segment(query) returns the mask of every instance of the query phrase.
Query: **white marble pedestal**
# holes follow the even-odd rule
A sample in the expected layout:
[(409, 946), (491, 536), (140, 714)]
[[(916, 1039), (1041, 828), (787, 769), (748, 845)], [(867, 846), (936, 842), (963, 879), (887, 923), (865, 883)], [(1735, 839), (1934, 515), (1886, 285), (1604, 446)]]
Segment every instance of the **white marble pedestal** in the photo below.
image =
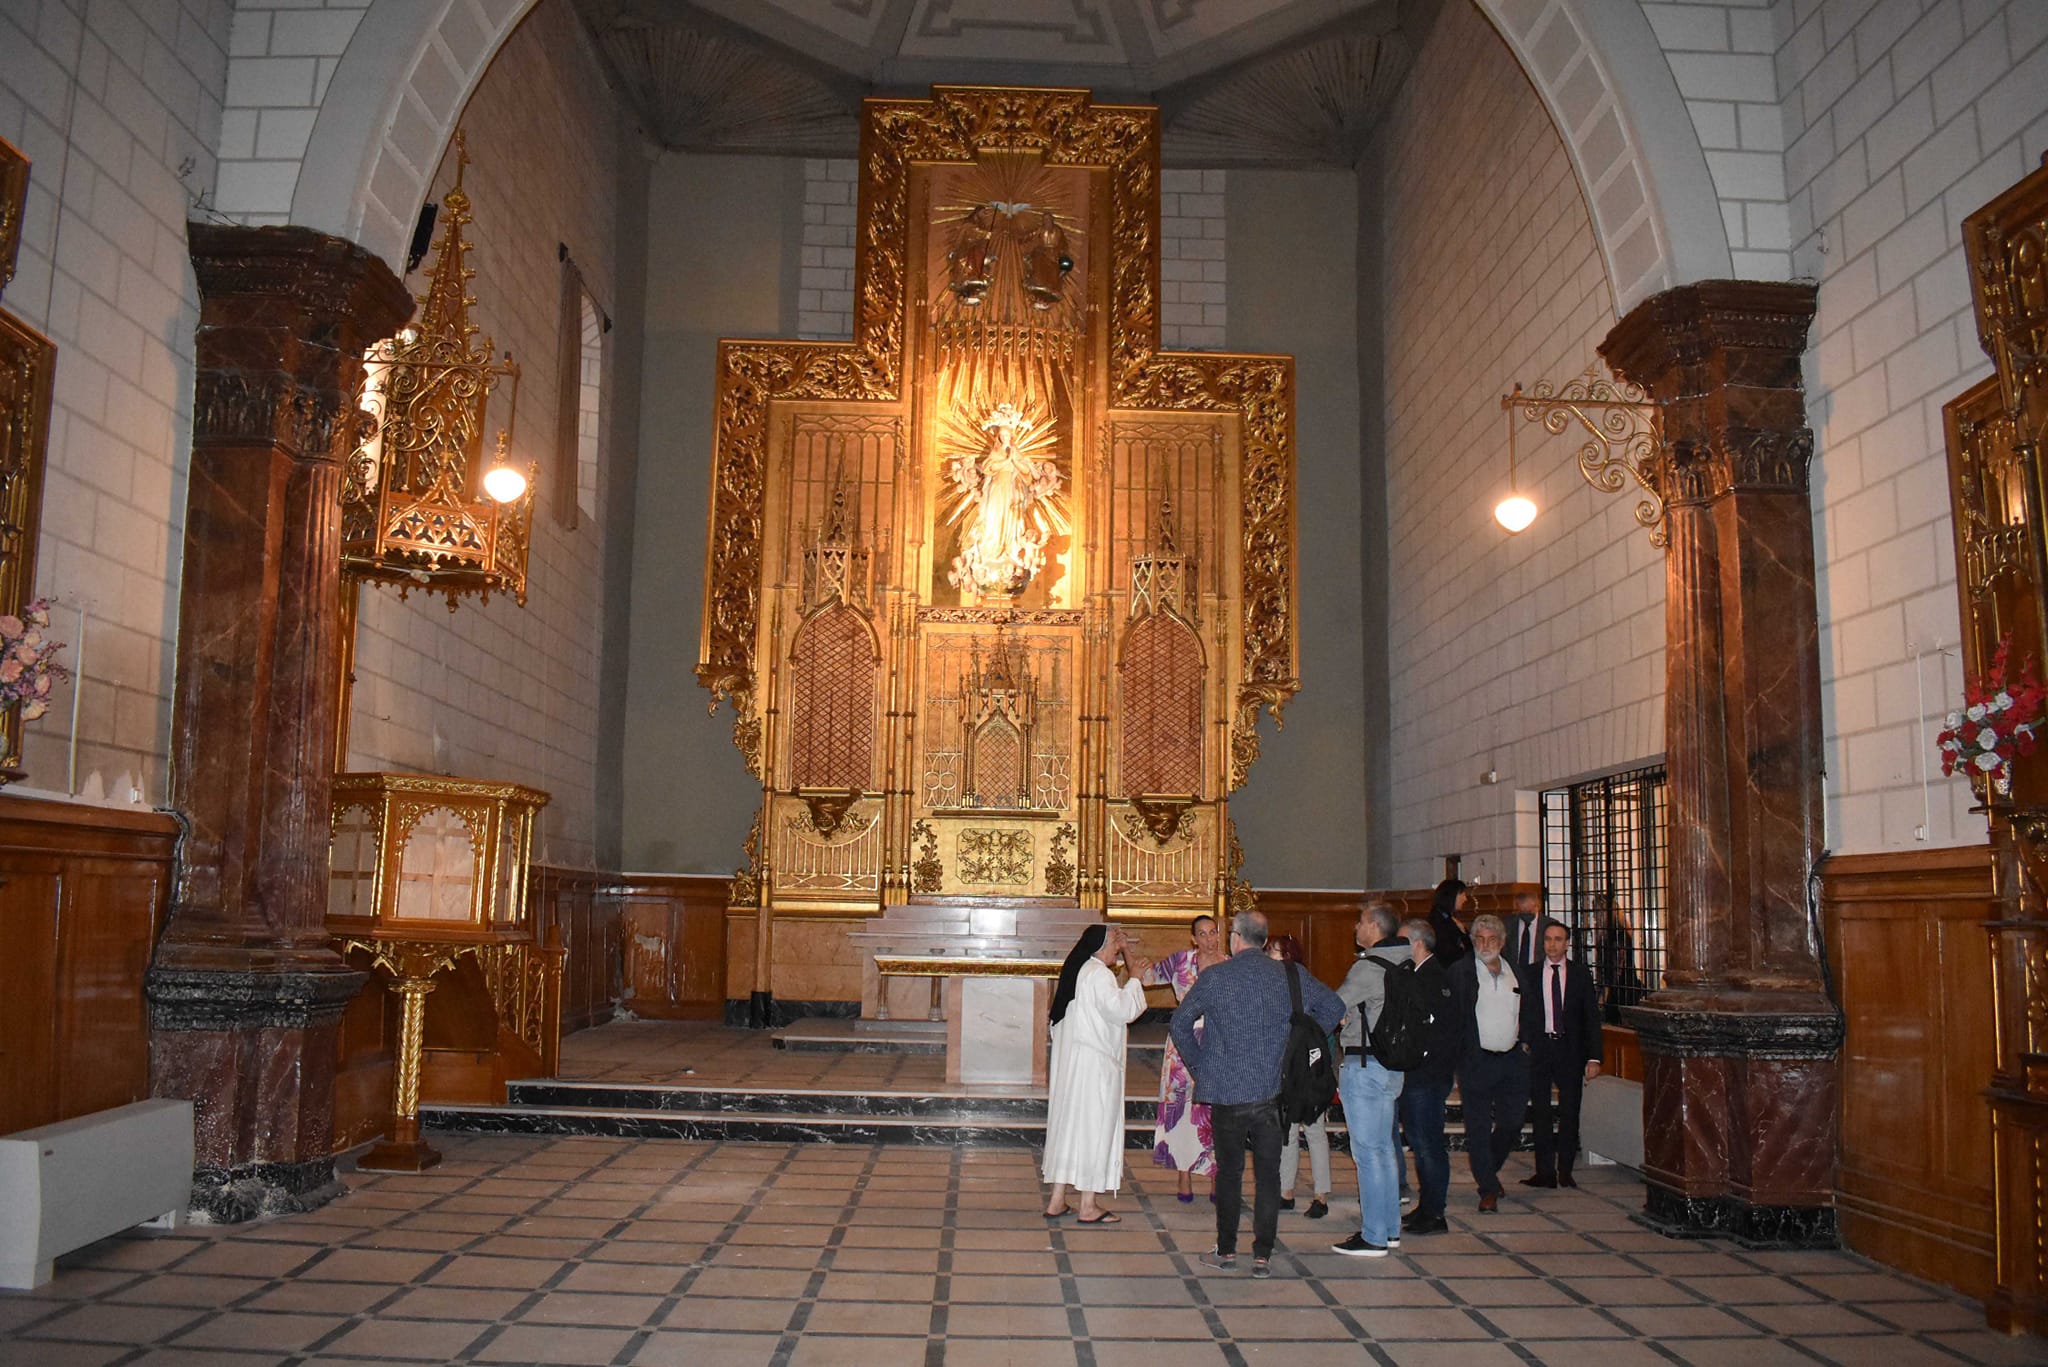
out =
[(1043, 978), (1021, 977), (960, 976), (947, 978), (947, 1079), (949, 1083), (1047, 1085), (1046, 1022), (1054, 983)]

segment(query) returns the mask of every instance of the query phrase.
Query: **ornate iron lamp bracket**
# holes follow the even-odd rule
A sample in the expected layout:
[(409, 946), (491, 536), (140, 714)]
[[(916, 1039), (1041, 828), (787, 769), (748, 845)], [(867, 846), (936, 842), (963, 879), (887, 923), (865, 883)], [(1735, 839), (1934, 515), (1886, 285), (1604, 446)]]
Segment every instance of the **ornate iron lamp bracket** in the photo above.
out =
[(1578, 470), (1591, 487), (1605, 493), (1621, 492), (1631, 480), (1644, 495), (1633, 512), (1638, 523), (1650, 531), (1651, 545), (1662, 549), (1667, 543), (1665, 499), (1660, 480), (1661, 406), (1636, 385), (1612, 380), (1592, 369), (1561, 387), (1544, 380), (1528, 391), (1518, 383), (1500, 402), (1507, 415), (1511, 470), (1515, 460), (1515, 429), (1525, 423), (1540, 424), (1548, 434), (1559, 437), (1575, 427), (1583, 430), (1587, 438), (1577, 453)]

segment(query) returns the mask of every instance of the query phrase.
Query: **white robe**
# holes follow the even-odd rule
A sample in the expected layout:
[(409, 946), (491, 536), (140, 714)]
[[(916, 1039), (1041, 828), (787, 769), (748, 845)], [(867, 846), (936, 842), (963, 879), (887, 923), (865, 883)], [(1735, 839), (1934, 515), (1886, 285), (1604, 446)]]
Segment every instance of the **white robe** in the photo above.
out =
[(1146, 1001), (1142, 984), (1133, 979), (1118, 988), (1112, 970), (1092, 957), (1080, 970), (1074, 996), (1062, 1021), (1053, 1027), (1047, 1129), (1042, 1175), (1047, 1183), (1064, 1183), (1080, 1191), (1113, 1192), (1121, 1186), (1125, 1153), (1125, 1079), (1128, 1024), (1145, 1010)]

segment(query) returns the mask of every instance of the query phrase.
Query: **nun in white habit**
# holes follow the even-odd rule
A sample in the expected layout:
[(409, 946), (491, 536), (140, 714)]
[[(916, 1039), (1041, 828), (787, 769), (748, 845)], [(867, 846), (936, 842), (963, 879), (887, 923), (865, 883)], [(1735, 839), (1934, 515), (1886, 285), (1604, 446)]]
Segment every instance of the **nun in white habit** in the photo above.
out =
[[(1098, 1195), (1118, 1190), (1124, 1170), (1125, 1092), (1127, 1029), (1147, 1005), (1140, 977), (1145, 962), (1129, 952), (1126, 934), (1097, 924), (1086, 929), (1065, 960), (1049, 1015), (1052, 1036), (1047, 1131), (1042, 1177), (1053, 1186), (1045, 1214), (1049, 1220), (1068, 1215), (1067, 1192), (1071, 1186), (1079, 1196), (1077, 1219), (1084, 1224), (1117, 1223), (1120, 1218), (1099, 1205)], [(1119, 987), (1110, 965), (1123, 955), (1130, 978)]]

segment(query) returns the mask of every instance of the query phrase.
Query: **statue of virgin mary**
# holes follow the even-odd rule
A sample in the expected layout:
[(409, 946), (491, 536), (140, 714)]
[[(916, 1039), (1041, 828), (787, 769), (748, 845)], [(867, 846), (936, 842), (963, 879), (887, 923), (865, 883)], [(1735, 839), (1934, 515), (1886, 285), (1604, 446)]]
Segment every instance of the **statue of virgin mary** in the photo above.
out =
[(1056, 464), (1036, 453), (1050, 441), (1050, 433), (1037, 428), (1014, 404), (1001, 403), (979, 426), (986, 439), (982, 451), (955, 454), (950, 471), (961, 500), (953, 520), (961, 522), (960, 549), (949, 570), (948, 580), (954, 587), (985, 594), (1017, 594), (1044, 565), (1044, 548), (1056, 519), (1050, 503), (1062, 484)]

